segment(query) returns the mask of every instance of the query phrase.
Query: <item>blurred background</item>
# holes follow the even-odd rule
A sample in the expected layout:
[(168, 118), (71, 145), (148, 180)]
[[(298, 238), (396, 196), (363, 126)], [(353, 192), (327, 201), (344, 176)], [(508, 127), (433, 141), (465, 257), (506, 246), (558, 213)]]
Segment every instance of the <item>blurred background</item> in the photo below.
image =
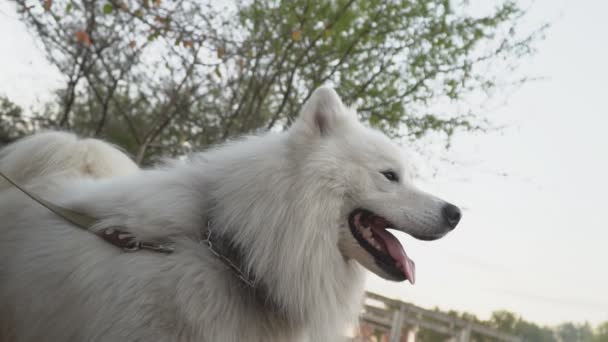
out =
[[(245, 1), (185, 0), (0, 0), (0, 146), (38, 130), (61, 129), (109, 140), (125, 149), (142, 166), (152, 165), (162, 156), (179, 156), (248, 132), (286, 129), (316, 86), (333, 85), (346, 103), (358, 108), (358, 115), (370, 125), (383, 130), (410, 151), (421, 187), (463, 207), (464, 217), (457, 230), (444, 239), (430, 243), (399, 236), (418, 268), (416, 286), (387, 282), (369, 274), (367, 290), (411, 305), (420, 319), (434, 311), (456, 319), (445, 330), (416, 326), (417, 341), (440, 341), (457, 338), (478, 341), (509, 340), (510, 336), (525, 341), (608, 341), (608, 227), (605, 222), (605, 195), (608, 191), (608, 108), (605, 99), (608, 93), (607, 2), (598, 0), (476, 1), (430, 0), (408, 1), (373, 0)], [(474, 332), (464, 337), (447, 331), (463, 323), (460, 319), (509, 335), (503, 338)], [(389, 339), (390, 328), (371, 322), (363, 340)]]

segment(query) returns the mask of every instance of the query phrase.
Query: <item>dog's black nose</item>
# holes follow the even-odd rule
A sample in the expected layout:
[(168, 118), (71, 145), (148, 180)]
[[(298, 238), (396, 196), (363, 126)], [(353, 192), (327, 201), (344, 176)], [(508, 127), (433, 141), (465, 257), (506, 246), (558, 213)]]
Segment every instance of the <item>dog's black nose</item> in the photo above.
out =
[(456, 206), (448, 203), (443, 207), (442, 212), (445, 219), (448, 225), (453, 229), (456, 227), (460, 220), (462, 215), (460, 209)]

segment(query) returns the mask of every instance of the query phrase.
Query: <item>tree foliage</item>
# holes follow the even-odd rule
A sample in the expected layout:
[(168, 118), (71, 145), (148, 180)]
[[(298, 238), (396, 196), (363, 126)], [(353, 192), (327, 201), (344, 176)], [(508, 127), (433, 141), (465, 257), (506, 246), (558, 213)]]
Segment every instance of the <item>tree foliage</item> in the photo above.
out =
[(209, 0), (44, 0), (41, 5), (31, 0), (15, 0), (23, 19), (43, 43), (49, 60), (65, 76), (65, 87), (57, 90), (57, 101), (42, 113), (48, 125), (71, 129), (85, 135), (102, 136), (121, 144), (141, 162), (161, 152), (174, 155), (185, 152), (193, 145), (202, 147), (255, 129), (283, 129), (290, 123), (314, 88), (323, 84), (334, 84), (346, 102), (358, 106), (360, 117), (391, 135), (418, 138), (431, 131), (444, 132), (448, 137), (458, 130), (484, 129), (484, 119), (470, 112), (444, 113), (431, 109), (438, 101), (460, 102), (472, 93), (492, 90), (502, 75), (516, 66), (520, 58), (533, 52), (533, 45), (544, 29), (519, 32), (519, 24), (525, 12), (510, 0), (506, 0), (484, 15), (470, 15), (466, 1), (434, 0), (315, 0), (280, 1), (260, 0), (219, 4)]
[(0, 146), (7, 144), (11, 142), (31, 130), (28, 120), (24, 117), (22, 108), (14, 103), (4, 96), (0, 96)]
[[(469, 313), (460, 313), (452, 310), (446, 313), (450, 315), (470, 322), (479, 323), (511, 335), (519, 337), (524, 342), (608, 342), (608, 322), (603, 323), (594, 328), (588, 323), (584, 323), (580, 324), (568, 322), (552, 327), (542, 326), (526, 320), (514, 313), (504, 310), (499, 311), (495, 311), (487, 321), (481, 320), (473, 314)], [(422, 342), (443, 342), (450, 337), (430, 329), (421, 328), (418, 333), (416, 340)], [(472, 333), (470, 337), (470, 341), (475, 342), (499, 342), (496, 339), (479, 334)]]
[(596, 329), (594, 336), (594, 342), (608, 342), (608, 321), (606, 321), (598, 326)]
[(526, 321), (513, 313), (506, 311), (498, 311), (493, 313), (490, 322), (491, 325), (499, 330), (519, 336), (525, 341), (552, 342), (557, 342), (553, 332), (550, 328), (542, 327), (530, 322)]

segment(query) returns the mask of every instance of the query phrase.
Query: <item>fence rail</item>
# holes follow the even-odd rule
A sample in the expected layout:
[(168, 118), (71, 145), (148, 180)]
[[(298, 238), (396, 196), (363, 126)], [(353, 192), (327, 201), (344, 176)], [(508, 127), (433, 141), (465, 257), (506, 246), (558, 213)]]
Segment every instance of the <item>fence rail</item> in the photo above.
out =
[[(373, 329), (385, 332), (384, 336), (388, 338), (388, 342), (415, 342), (417, 333), (420, 328), (428, 329), (447, 336), (446, 340), (454, 342), (469, 342), (472, 334), (480, 335), (493, 338), (497, 341), (506, 342), (522, 342), (519, 337), (507, 334), (480, 324), (462, 319), (443, 313), (429, 310), (410, 304), (369, 292), (366, 293), (365, 303), (361, 317), (361, 326), (369, 329)], [(360, 337), (359, 341), (365, 341), (364, 337)]]

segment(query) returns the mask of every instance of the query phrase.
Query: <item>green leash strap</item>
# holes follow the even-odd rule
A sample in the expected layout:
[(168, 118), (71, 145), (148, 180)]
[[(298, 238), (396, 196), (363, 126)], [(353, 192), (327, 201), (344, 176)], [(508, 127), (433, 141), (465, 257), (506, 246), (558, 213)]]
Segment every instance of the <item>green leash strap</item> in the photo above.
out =
[(60, 206), (54, 204), (41, 198), (25, 189), (8, 177), (4, 173), (0, 172), (0, 176), (1, 176), (12, 185), (30, 198), (49, 210), (55, 214), (61, 217), (67, 221), (83, 229), (88, 230), (95, 224), (98, 220), (94, 218)]

